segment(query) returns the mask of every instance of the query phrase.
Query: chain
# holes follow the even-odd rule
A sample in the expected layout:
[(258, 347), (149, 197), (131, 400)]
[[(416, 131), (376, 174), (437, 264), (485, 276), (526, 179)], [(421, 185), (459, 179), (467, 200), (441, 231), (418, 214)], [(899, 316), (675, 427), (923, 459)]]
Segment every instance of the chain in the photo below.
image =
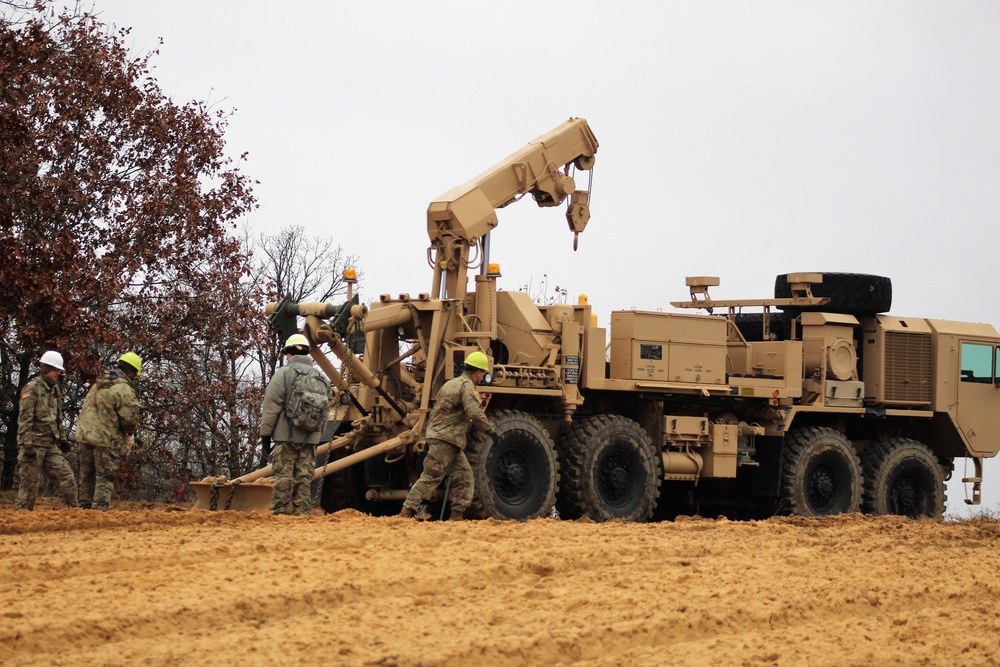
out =
[(210, 494), (209, 511), (217, 511), (219, 490), (222, 484), (212, 483)]
[(236, 480), (232, 482), (228, 498), (225, 505), (224, 510), (230, 510), (231, 505), (233, 500), (236, 495), (236, 488), (241, 482), (240, 480)]
[(354, 356), (350, 343), (353, 335), (357, 329), (357, 323), (348, 326), (348, 332), (346, 340), (342, 341), (346, 349), (348, 358), (342, 366), (341, 374), (344, 379), (344, 383), (349, 392), (353, 379), (353, 366), (351, 362)]
[[(967, 457), (963, 457), (963, 480), (968, 478), (967, 470), (969, 458)], [(968, 484), (963, 481), (963, 490), (965, 498), (966, 504), (971, 504), (969, 501), (969, 497)]]

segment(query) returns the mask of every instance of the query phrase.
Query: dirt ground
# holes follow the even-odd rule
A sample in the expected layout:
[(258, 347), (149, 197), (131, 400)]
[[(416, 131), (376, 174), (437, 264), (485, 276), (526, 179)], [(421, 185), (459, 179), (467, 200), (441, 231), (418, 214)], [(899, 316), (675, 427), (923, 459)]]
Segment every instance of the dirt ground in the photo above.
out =
[(683, 518), (673, 523), (637, 524), (557, 521), (422, 523), (392, 517), (374, 518), (351, 511), (302, 518), (163, 509), (92, 512), (48, 508), (22, 514), (0, 506), (0, 665), (443, 665), (1000, 665), (1000, 520), (986, 519), (957, 523), (846, 516), (819, 520), (791, 518), (752, 522)]

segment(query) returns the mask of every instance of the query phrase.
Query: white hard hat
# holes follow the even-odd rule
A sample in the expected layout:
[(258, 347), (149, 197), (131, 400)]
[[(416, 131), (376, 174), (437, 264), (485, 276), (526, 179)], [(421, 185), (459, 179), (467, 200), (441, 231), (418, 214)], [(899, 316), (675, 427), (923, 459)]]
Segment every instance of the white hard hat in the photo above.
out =
[(41, 357), (39, 361), (40, 364), (44, 364), (57, 369), (61, 371), (65, 371), (63, 357), (58, 351), (46, 351)]
[(284, 348), (286, 352), (291, 348), (298, 348), (304, 351), (308, 351), (311, 348), (308, 340), (304, 335), (296, 333), (292, 335), (286, 340)]

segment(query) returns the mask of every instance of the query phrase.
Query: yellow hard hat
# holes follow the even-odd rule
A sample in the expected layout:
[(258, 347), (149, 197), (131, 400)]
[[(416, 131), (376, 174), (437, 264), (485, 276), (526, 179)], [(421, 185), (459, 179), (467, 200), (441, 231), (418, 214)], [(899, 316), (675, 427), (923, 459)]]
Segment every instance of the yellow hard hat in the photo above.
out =
[(465, 365), (471, 367), (484, 371), (489, 371), (489, 364), (487, 356), (483, 352), (475, 351), (466, 357), (465, 361)]
[(120, 363), (123, 362), (136, 370), (136, 377), (141, 376), (142, 363), (141, 358), (135, 352), (127, 352), (117, 359)]
[(303, 351), (308, 351), (310, 348), (310, 344), (307, 338), (303, 335), (298, 333), (292, 335), (286, 340), (284, 348), (286, 352), (291, 348), (297, 348)]

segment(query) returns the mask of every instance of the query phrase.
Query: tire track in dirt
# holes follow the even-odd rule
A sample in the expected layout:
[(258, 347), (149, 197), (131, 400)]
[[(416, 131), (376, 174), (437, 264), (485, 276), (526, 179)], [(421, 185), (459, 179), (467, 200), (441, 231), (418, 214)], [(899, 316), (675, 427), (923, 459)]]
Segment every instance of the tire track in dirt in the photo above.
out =
[(154, 512), (118, 513), (113, 525), (63, 530), (51, 527), (73, 519), (72, 511), (43, 512), (27, 518), (0, 509), (0, 523), (13, 529), (0, 538), (4, 561), (18, 576), (0, 582), (0, 663), (24, 665), (81, 664), (202, 664), (222, 659), (246, 665), (298, 662), (353, 665), (682, 664), (997, 664), (1000, 651), (991, 640), (1000, 628), (992, 608), (1000, 591), (1000, 521), (954, 524), (850, 516), (819, 520), (781, 519), (742, 523), (696, 519), (658, 525), (541, 521), (526, 522), (419, 523), (347, 512), (305, 519)]

